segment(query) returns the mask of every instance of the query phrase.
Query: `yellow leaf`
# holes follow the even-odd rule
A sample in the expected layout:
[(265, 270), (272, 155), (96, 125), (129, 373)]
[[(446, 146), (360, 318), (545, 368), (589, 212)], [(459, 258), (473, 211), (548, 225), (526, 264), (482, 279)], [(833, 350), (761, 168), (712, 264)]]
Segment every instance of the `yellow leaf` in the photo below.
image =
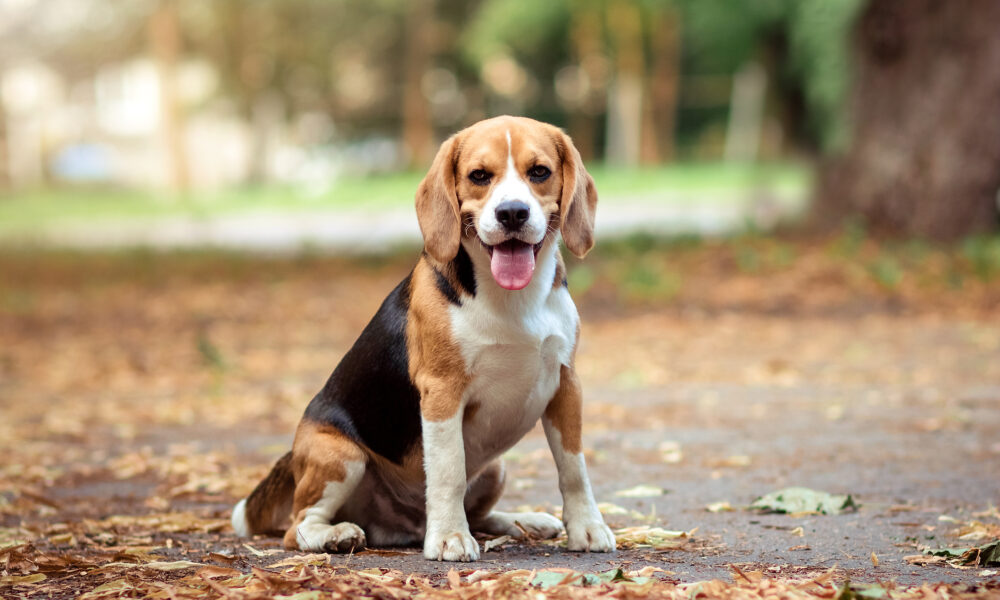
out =
[(63, 534), (51, 536), (49, 538), (49, 542), (55, 545), (76, 545), (76, 539), (72, 533), (63, 533)]
[(715, 513), (724, 512), (729, 512), (734, 510), (728, 501), (721, 501), (708, 504), (705, 508), (709, 512)]
[(184, 569), (194, 567), (199, 567), (208, 566), (200, 563), (184, 560), (178, 560), (180, 561), (166, 562), (151, 562), (136, 566), (163, 571), (170, 571)]
[(34, 573), (34, 574), (23, 576), (5, 576), (0, 579), (0, 584), (7, 585), (27, 585), (36, 583), (45, 580), (46, 576), (41, 573)]
[(619, 497), (637, 498), (661, 496), (665, 494), (665, 490), (661, 488), (648, 485), (642, 484), (637, 486), (623, 490), (616, 491), (615, 495)]
[(602, 515), (625, 515), (629, 514), (628, 509), (612, 503), (604, 502), (598, 504), (598, 508)]
[(106, 592), (121, 592), (126, 590), (133, 589), (133, 586), (126, 581), (126, 579), (116, 579), (118, 580), (113, 580), (99, 586), (91, 591), (83, 597), (97, 597), (102, 595)]

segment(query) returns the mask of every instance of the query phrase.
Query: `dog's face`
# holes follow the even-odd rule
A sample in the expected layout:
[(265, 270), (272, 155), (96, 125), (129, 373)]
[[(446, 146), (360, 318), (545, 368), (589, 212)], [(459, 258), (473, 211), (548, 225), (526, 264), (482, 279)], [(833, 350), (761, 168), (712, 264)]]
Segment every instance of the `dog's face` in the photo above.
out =
[(512, 290), (522, 289), (530, 283), (538, 251), (560, 232), (569, 250), (581, 258), (593, 246), (593, 223), (597, 197), (594, 185), (569, 137), (555, 127), (526, 118), (499, 117), (478, 123), (458, 133), (443, 144), (429, 172), (417, 191), (417, 212), (427, 251), (434, 259), (444, 263), (454, 258), (463, 237), (476, 243), (466, 246), (488, 258), (494, 279), (501, 287)]

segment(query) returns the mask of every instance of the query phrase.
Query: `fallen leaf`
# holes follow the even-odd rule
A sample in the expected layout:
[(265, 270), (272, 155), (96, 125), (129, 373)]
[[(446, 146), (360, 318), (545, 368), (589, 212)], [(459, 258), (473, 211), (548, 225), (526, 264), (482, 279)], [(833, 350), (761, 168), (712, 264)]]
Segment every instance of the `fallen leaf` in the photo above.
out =
[(66, 545), (75, 546), (77, 542), (75, 536), (71, 533), (66, 533), (58, 535), (48, 537), (50, 543), (57, 545)]
[(227, 564), (233, 564), (237, 560), (235, 556), (230, 555), (217, 552), (210, 552), (206, 555), (208, 559), (223, 562)]
[(480, 581), (484, 580), (489, 579), (495, 576), (494, 572), (488, 570), (484, 570), (480, 569), (475, 571), (471, 573), (466, 576), (466, 582), (471, 584)]
[(201, 563), (183, 560), (177, 560), (179, 561), (165, 562), (151, 562), (142, 564), (134, 565), (139, 567), (152, 569), (162, 571), (171, 571), (195, 567), (209, 566)]
[(633, 487), (615, 492), (615, 496), (630, 498), (640, 498), (662, 496), (667, 492), (663, 488), (642, 484)]
[(680, 443), (675, 441), (664, 441), (659, 444), (658, 449), (660, 451), (662, 460), (668, 464), (675, 464), (680, 463), (683, 459), (683, 455)]
[(670, 572), (658, 567), (648, 565), (636, 571), (632, 571), (628, 572), (628, 576), (633, 579), (642, 577), (646, 578), (650, 577), (655, 573), (670, 573)]
[(614, 530), (616, 542), (619, 548), (651, 548), (655, 550), (663, 550), (679, 548), (685, 544), (693, 535), (697, 528), (687, 532), (666, 530), (658, 527), (638, 526)]
[(484, 552), (488, 552), (493, 549), (501, 546), (506, 543), (510, 542), (513, 538), (508, 535), (504, 535), (490, 540), (485, 541), (483, 545)]
[(949, 558), (960, 557), (969, 552), (973, 548), (938, 548), (936, 549), (928, 548), (923, 551), (927, 554)]
[(583, 573), (565, 569), (555, 569), (539, 571), (532, 579), (530, 584), (543, 590), (565, 585), (585, 587), (599, 585), (605, 583), (620, 583), (643, 584), (651, 580), (647, 577), (629, 578), (622, 569), (618, 568), (597, 574)]
[(113, 580), (105, 583), (97, 587), (80, 597), (81, 600), (89, 598), (97, 598), (112, 597), (111, 592), (116, 592), (115, 596), (124, 597), (124, 591), (135, 589), (134, 586), (125, 579), (121, 579)]
[(254, 556), (261, 557), (266, 556), (265, 552), (259, 550), (253, 547), (249, 544), (243, 543), (243, 547), (250, 551)]
[(629, 510), (624, 507), (612, 503), (604, 502), (600, 502), (597, 506), (602, 515), (608, 516), (619, 515), (625, 515), (629, 514)]
[(573, 571), (553, 570), (544, 570), (536, 573), (534, 577), (530, 580), (530, 585), (540, 588), (544, 590), (561, 585), (574, 584), (578, 579), (582, 578), (582, 574)]
[(290, 567), (302, 565), (309, 565), (316, 566), (329, 564), (329, 555), (324, 553), (322, 554), (312, 553), (310, 554), (297, 555), (285, 558), (273, 564), (266, 565), (266, 568), (271, 568)]
[(329, 593), (318, 590), (310, 590), (287, 595), (280, 596), (281, 600), (323, 600), (330, 597)]
[(800, 526), (789, 531), (790, 535), (791, 535), (799, 537), (804, 537), (804, 529)]
[(966, 523), (962, 523), (955, 533), (961, 540), (968, 541), (992, 540), (1000, 538), (1000, 524), (994, 523), (986, 523), (977, 520), (973, 520)]
[(879, 584), (853, 584), (849, 581), (845, 581), (837, 597), (840, 600), (876, 600), (888, 597), (888, 590)]
[(790, 487), (760, 497), (751, 504), (750, 508), (768, 512), (785, 513), (797, 515), (812, 514), (839, 514), (842, 510), (856, 509), (857, 505), (851, 495), (833, 495), (823, 492), (800, 487)]
[(225, 577), (233, 577), (243, 575), (240, 571), (235, 569), (214, 565), (208, 565), (198, 570), (195, 574), (196, 576), (208, 578)]
[(33, 573), (35, 574), (20, 576), (6, 576), (0, 577), (0, 585), (28, 585), (40, 582), (46, 579), (46, 575), (39, 573)]
[(728, 501), (721, 501), (708, 504), (705, 508), (708, 512), (714, 513), (725, 512), (730, 512), (734, 510)]
[(985, 545), (970, 549), (960, 556), (960, 560), (962, 565), (985, 566), (1000, 566), (1000, 540), (996, 540)]
[(879, 565), (879, 560), (877, 554), (873, 550), (870, 555), (871, 561), (874, 567), (878, 567)]

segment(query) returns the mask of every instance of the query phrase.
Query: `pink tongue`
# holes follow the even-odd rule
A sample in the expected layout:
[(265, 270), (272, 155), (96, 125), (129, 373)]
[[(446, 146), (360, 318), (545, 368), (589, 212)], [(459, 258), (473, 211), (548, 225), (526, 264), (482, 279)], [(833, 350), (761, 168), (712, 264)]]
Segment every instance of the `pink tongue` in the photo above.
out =
[(525, 287), (530, 283), (535, 265), (533, 249), (531, 245), (523, 243), (504, 243), (494, 247), (491, 260), (491, 272), (496, 282), (502, 287), (509, 290), (519, 290)]

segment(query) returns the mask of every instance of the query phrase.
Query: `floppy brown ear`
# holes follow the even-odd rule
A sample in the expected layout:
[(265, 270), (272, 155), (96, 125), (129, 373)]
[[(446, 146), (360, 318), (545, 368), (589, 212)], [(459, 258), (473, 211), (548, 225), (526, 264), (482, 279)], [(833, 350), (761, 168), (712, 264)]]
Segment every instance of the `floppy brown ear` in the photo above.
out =
[(427, 174), (418, 187), (416, 195), (416, 210), (418, 221), (424, 240), (424, 246), (427, 253), (436, 260), (442, 263), (447, 263), (454, 259), (458, 252), (460, 241), (460, 221), (459, 208), (455, 186), (455, 159), (454, 152), (457, 147), (457, 136), (453, 136), (442, 144)]
[(583, 258), (594, 245), (594, 222), (598, 197), (593, 179), (586, 170), (580, 155), (569, 136), (559, 131), (562, 141), (562, 190), (560, 210), (560, 228), (565, 245), (576, 257)]

